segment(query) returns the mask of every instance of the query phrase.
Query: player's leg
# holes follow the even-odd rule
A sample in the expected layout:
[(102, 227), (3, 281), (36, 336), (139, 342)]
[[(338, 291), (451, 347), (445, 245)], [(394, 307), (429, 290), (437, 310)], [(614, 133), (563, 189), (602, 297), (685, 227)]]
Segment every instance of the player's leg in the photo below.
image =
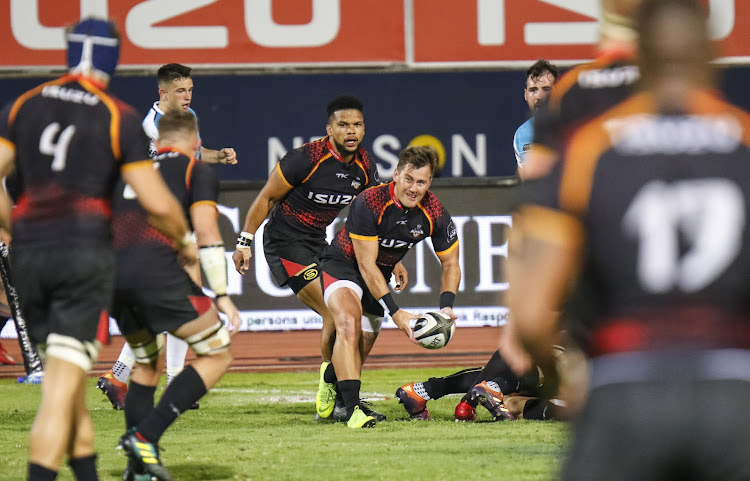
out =
[(98, 480), (96, 469), (96, 457), (94, 447), (94, 429), (92, 420), (89, 412), (86, 406), (86, 391), (85, 386), (78, 391), (78, 395), (75, 401), (75, 415), (74, 422), (75, 442), (71, 444), (68, 454), (68, 463), (72, 470), (75, 478), (79, 481), (94, 481)]
[(444, 377), (433, 377), (423, 382), (413, 382), (402, 386), (396, 391), (396, 396), (407, 411), (412, 419), (421, 420), (431, 419), (427, 407), (427, 401), (434, 399), (438, 399), (449, 394), (454, 394), (465, 393), (471, 388), (479, 372), (481, 372), (482, 368), (469, 368)]
[(135, 356), (129, 344), (126, 341), (123, 346), (116, 362), (110, 370), (98, 379), (97, 386), (108, 398), (112, 404), (113, 408), (120, 410), (124, 409), (125, 401), (128, 389), (128, 381), (135, 362)]
[(363, 413), (359, 407), (361, 382), (360, 380), (361, 360), (359, 349), (360, 342), (362, 309), (361, 304), (361, 288), (353, 282), (344, 280), (336, 282), (326, 287), (326, 302), (333, 315), (336, 328), (336, 338), (332, 358), (338, 380), (337, 389), (343, 398), (348, 426), (354, 428), (373, 427), (376, 422), (374, 418)]

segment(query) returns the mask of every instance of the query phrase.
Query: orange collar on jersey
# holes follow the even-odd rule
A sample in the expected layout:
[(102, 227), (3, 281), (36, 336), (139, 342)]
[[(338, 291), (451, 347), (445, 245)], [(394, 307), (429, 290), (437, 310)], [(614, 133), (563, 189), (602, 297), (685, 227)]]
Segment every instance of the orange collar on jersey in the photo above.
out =
[(341, 162), (351, 163), (355, 162), (358, 152), (359, 154), (359, 150), (353, 154), (351, 161), (347, 162), (343, 160), (343, 159), (337, 152), (333, 147), (330, 140), (330, 136), (326, 136), (326, 146), (333, 157), (337, 160)]
[(181, 154), (189, 158), (191, 162), (195, 160), (194, 155), (189, 154), (175, 147), (165, 147), (157, 150), (157, 155), (169, 152), (176, 152)]
[(80, 74), (68, 74), (61, 77), (64, 81), (77, 81), (82, 80), (87, 82), (91, 84), (95, 87), (100, 90), (105, 90), (107, 86), (103, 83), (91, 77)]
[(393, 180), (389, 185), (389, 191), (391, 198), (394, 203), (399, 209), (403, 209), (403, 207), (401, 203), (398, 199), (395, 193), (395, 183)]

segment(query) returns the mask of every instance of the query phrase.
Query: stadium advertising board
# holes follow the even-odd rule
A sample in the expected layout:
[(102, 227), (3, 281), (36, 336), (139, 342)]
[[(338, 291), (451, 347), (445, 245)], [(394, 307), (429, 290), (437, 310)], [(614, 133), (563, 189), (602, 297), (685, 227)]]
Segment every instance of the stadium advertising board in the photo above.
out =
[[(4, 50), (0, 66), (7, 68), (60, 66), (64, 59), (63, 26), (74, 22), (81, 16), (94, 15), (116, 19), (123, 33), (122, 66), (129, 68), (160, 65), (168, 61), (220, 67), (279, 65), (342, 65), (353, 64), (458, 65), (469, 62), (509, 65), (545, 57), (560, 61), (592, 58), (598, 33), (599, 0), (355, 0), (7, 0), (4, 5), (0, 36)], [(743, 37), (750, 27), (750, 2), (738, 0), (704, 0), (710, 10), (714, 37), (719, 41), (721, 55), (743, 61), (750, 60), (750, 45)]]
[[(431, 189), (451, 213), (458, 231), (462, 277), (455, 303), (455, 311), (459, 315), (458, 326), (501, 326), (507, 318), (507, 309), (504, 305), (508, 284), (505, 279), (504, 266), (508, 253), (507, 232), (513, 221), (508, 213), (512, 188), (494, 185), (454, 186), (444, 184)], [(301, 304), (290, 289), (278, 287), (272, 278), (262, 250), (262, 227), (256, 234), (250, 270), (246, 276), (240, 276), (233, 267), (231, 255), (249, 205), (257, 193), (258, 189), (226, 190), (221, 195), (221, 230), (228, 250), (227, 258), (230, 265), (228, 291), (241, 311), (242, 330), (273, 330), (318, 329), (322, 323), (321, 318)], [(409, 282), (405, 292), (394, 295), (399, 305), (413, 313), (437, 310), (441, 279), (441, 267), (428, 239), (416, 245), (403, 261), (409, 273)], [(340, 217), (328, 229), (329, 240), (343, 224), (345, 218)], [(383, 327), (394, 328), (394, 324), (388, 318)]]

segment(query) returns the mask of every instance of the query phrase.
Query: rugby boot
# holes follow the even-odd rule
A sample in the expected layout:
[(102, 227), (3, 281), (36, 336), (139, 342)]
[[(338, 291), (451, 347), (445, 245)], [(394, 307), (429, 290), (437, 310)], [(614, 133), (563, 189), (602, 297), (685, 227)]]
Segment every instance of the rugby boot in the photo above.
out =
[(11, 356), (1, 343), (0, 344), (0, 363), (9, 365), (13, 365), (16, 363), (15, 359)]
[(377, 422), (375, 418), (367, 415), (361, 410), (359, 406), (355, 406), (352, 414), (347, 421), (347, 427), (355, 429), (366, 428), (370, 428), (375, 427)]
[(101, 390), (109, 399), (114, 409), (119, 410), (123, 410), (125, 405), (125, 397), (128, 390), (128, 385), (116, 379), (115, 378), (111, 370), (97, 380), (97, 388)]
[(127, 455), (134, 469), (134, 473), (137, 472), (144, 473), (159, 481), (174, 481), (167, 468), (162, 465), (160, 461), (157, 447), (137, 433), (135, 428), (131, 428), (120, 438), (118, 448), (123, 450)]
[(368, 416), (375, 418), (377, 422), (381, 422), (387, 419), (386, 415), (383, 414), (374, 410), (371, 403), (364, 400), (360, 400), (359, 405), (360, 409)]
[(343, 400), (336, 399), (335, 401), (334, 408), (329, 418), (326, 419), (336, 422), (347, 422), (346, 409)]
[(324, 374), (328, 366), (331, 364), (330, 361), (324, 361), (320, 367), (320, 373), (318, 390), (316, 396), (316, 412), (319, 418), (326, 419), (330, 417), (334, 409), (336, 394), (335, 384), (331, 383), (326, 383), (324, 379)]
[(412, 382), (397, 389), (395, 395), (398, 400), (404, 407), (412, 420), (432, 420), (426, 405), (427, 401), (417, 394), (414, 390), (414, 383)]
[(482, 381), (471, 389), (470, 394), (472, 401), (475, 401), (483, 406), (489, 411), (492, 416), (494, 421), (513, 420), (515, 418), (503, 403), (503, 394), (498, 385), (492, 381)]
[(455, 408), (454, 418), (455, 422), (468, 422), (476, 420), (476, 411), (475, 407), (471, 405), (468, 401), (462, 400)]
[(152, 476), (143, 472), (136, 472), (137, 470), (133, 462), (129, 458), (128, 464), (122, 478), (122, 481), (152, 481)]

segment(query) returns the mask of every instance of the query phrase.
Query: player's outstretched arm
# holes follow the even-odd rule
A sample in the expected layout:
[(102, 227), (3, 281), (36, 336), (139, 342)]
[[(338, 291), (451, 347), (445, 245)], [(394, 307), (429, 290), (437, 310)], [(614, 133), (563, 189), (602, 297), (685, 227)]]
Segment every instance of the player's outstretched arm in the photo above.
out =
[(234, 149), (227, 147), (217, 150), (209, 149), (201, 146), (201, 162), (213, 164), (218, 163), (230, 165), (236, 165), (238, 162), (236, 153)]
[(236, 270), (243, 276), (249, 270), (250, 260), (252, 256), (252, 248), (250, 244), (254, 238), (254, 234), (258, 228), (268, 215), (275, 204), (286, 196), (292, 188), (282, 177), (277, 167), (271, 173), (268, 180), (260, 192), (251, 205), (245, 219), (241, 235), (232, 258), (234, 262)]
[(168, 238), (174, 240), (182, 262), (188, 265), (196, 263), (198, 252), (187, 224), (182, 208), (167, 186), (160, 173), (155, 168), (150, 160), (133, 164), (127, 164), (121, 170), (122, 179), (133, 188), (140, 204), (149, 214), (149, 220), (152, 225)]

